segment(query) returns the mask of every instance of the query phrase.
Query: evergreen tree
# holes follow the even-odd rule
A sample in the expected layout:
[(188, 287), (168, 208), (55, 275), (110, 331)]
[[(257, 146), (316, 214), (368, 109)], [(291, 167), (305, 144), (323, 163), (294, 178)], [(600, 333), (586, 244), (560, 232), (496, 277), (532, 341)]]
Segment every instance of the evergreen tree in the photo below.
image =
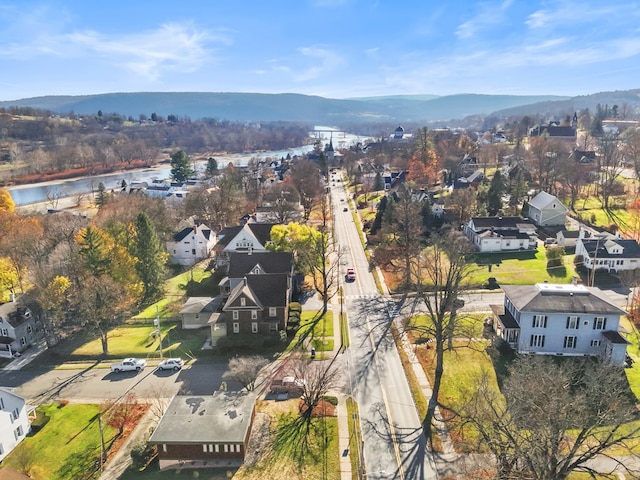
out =
[(218, 165), (216, 159), (212, 157), (209, 157), (207, 161), (206, 174), (208, 177), (212, 177), (214, 175), (218, 173)]
[(143, 302), (148, 303), (154, 301), (162, 294), (164, 278), (164, 269), (167, 258), (157, 234), (155, 227), (151, 222), (146, 213), (143, 212), (138, 215), (136, 223), (136, 254), (137, 258), (136, 269), (143, 284)]
[(174, 181), (179, 182), (185, 182), (189, 178), (195, 174), (195, 172), (191, 166), (191, 159), (184, 151), (180, 150), (171, 155), (171, 177)]
[(105, 185), (101, 182), (100, 182), (97, 189), (98, 191), (95, 201), (97, 207), (100, 209), (105, 206), (108, 202), (108, 194), (107, 196)]
[(489, 215), (496, 215), (502, 208), (503, 203), (502, 198), (506, 190), (506, 186), (502, 175), (500, 169), (497, 169), (492, 179), (490, 187), (487, 194), (487, 208)]

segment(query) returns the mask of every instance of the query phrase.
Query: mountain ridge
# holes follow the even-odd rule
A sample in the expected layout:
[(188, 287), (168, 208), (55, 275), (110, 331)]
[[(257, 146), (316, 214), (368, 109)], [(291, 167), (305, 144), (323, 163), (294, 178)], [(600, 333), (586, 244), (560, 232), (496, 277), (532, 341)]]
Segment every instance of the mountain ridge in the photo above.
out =
[(104, 114), (114, 113), (137, 119), (142, 116), (150, 117), (152, 113), (165, 117), (170, 115), (197, 120), (204, 118), (213, 118), (221, 120), (250, 122), (281, 121), (310, 122), (320, 124), (333, 124), (341, 122), (405, 122), (409, 121), (444, 122), (460, 119), (472, 115), (513, 115), (550, 112), (578, 108), (594, 108), (597, 103), (627, 103), (634, 109), (640, 109), (640, 89), (634, 90), (598, 93), (573, 97), (553, 95), (511, 95), (461, 94), (441, 96), (425, 94), (417, 95), (398, 95), (337, 99), (293, 93), (202, 92), (122, 92), (87, 95), (57, 95), (26, 98), (10, 101), (0, 101), (0, 108), (31, 107), (62, 114), (74, 113), (82, 115), (94, 114), (101, 110)]

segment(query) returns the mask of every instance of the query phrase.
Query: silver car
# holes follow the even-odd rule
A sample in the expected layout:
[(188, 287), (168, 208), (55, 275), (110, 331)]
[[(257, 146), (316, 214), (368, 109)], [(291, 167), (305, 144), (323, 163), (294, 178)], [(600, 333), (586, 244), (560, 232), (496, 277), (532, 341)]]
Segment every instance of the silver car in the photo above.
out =
[(173, 370), (175, 371), (181, 369), (185, 362), (180, 358), (169, 358), (162, 361), (158, 364), (158, 369), (163, 370)]

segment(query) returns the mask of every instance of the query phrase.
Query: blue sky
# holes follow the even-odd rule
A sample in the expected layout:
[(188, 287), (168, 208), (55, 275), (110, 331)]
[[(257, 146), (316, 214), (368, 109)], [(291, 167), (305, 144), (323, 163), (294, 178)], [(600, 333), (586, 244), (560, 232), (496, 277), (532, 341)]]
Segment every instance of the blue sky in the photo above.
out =
[(0, 101), (45, 95), (74, 95), (115, 92), (176, 91), (298, 93), (335, 98), (411, 94), (449, 95), (458, 93), (583, 95), (601, 91), (640, 88), (640, 3), (628, 1), (523, 1), (343, 0), (127, 0), (7, 0), (0, 0)]

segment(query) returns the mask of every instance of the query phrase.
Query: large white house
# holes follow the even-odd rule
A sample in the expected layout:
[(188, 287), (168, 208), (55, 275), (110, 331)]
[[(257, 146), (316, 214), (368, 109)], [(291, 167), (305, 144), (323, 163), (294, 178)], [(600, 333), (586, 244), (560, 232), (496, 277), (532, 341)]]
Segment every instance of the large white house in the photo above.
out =
[(167, 242), (166, 246), (169, 254), (169, 259), (170, 263), (182, 265), (193, 265), (199, 261), (208, 258), (211, 254), (216, 243), (216, 234), (207, 226), (203, 224), (196, 224), (196, 225), (182, 229), (179, 233), (175, 234), (172, 240)]
[(623, 366), (626, 356), (627, 341), (619, 332), (621, 316), (627, 313), (611, 303), (598, 288), (581, 285), (540, 283), (535, 285), (506, 285), (502, 287), (505, 294), (504, 305), (491, 305), (496, 335), (506, 342), (520, 354), (539, 354), (565, 356), (600, 356), (610, 364)]
[(23, 440), (30, 431), (29, 413), (31, 411), (27, 406), (25, 399), (8, 388), (4, 387), (0, 387), (0, 462)]
[(463, 232), (476, 247), (481, 252), (496, 252), (526, 250), (536, 249), (537, 243), (536, 227), (530, 220), (519, 217), (511, 216), (504, 217), (472, 217), (463, 227)]

